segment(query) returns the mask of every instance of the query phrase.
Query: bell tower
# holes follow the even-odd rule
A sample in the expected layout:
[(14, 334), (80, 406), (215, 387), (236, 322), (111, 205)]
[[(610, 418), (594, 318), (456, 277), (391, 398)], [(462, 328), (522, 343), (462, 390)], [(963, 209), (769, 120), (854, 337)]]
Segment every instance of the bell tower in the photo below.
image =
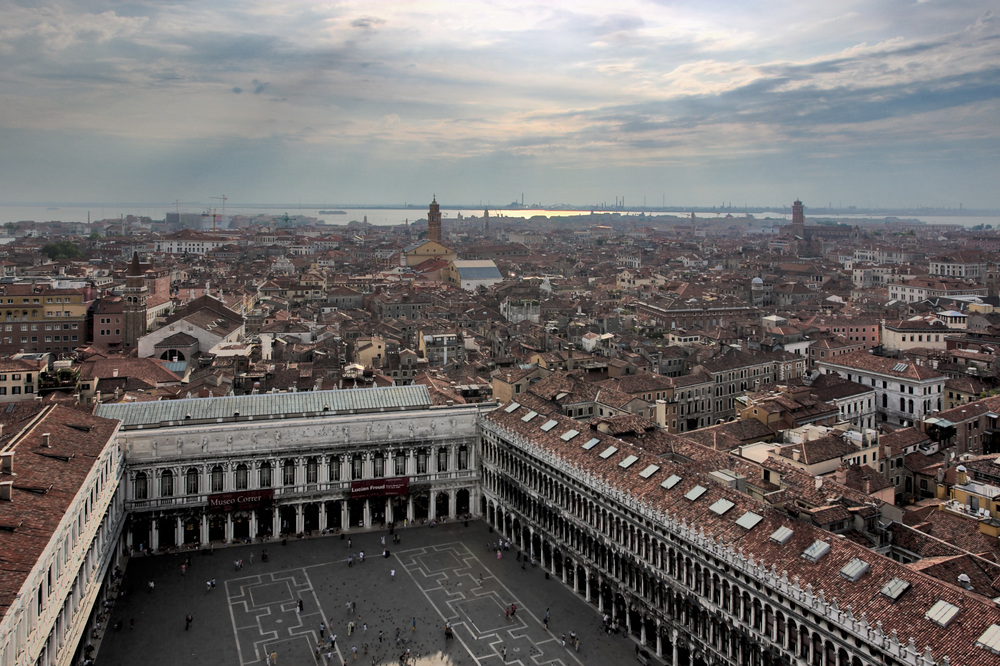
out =
[(134, 252), (130, 266), (126, 273), (126, 282), (123, 292), (123, 311), (124, 319), (123, 346), (127, 348), (135, 346), (139, 338), (146, 334), (147, 322), (147, 308), (146, 301), (148, 294), (144, 275), (139, 262), (138, 253)]
[(437, 243), (441, 243), (441, 214), (439, 205), (436, 201), (436, 194), (429, 207), (428, 218), (428, 239)]

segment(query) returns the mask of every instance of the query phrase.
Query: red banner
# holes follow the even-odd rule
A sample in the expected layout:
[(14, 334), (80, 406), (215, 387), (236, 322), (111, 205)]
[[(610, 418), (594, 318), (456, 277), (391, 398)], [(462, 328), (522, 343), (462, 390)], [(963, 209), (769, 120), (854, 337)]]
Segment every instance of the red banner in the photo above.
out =
[(351, 482), (351, 498), (362, 498), (406, 495), (409, 491), (409, 477), (395, 477), (397, 478), (379, 479), (371, 479)]
[(209, 509), (222, 510), (228, 512), (236, 510), (249, 510), (272, 506), (274, 495), (274, 489), (261, 489), (257, 490), (208, 495)]

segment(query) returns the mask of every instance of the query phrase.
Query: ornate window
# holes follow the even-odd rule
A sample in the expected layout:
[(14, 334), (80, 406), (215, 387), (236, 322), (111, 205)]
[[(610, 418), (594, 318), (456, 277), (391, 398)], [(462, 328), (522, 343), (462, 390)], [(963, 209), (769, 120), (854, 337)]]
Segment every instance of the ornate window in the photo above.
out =
[(145, 472), (140, 472), (136, 474), (134, 484), (134, 498), (137, 500), (143, 500), (148, 499), (148, 478)]
[(265, 462), (261, 464), (259, 472), (259, 486), (262, 488), (271, 488), (273, 483), (272, 478), (272, 466), (270, 462)]
[(249, 481), (249, 467), (245, 464), (239, 464), (236, 469), (235, 474), (235, 490), (244, 490), (248, 489)]
[(428, 454), (425, 449), (422, 449), (417, 452), (417, 468), (416, 472), (419, 474), (427, 473), (427, 464)]
[(385, 459), (383, 454), (380, 452), (375, 454), (373, 468), (373, 476), (376, 478), (381, 478), (385, 476)]
[(458, 470), (468, 470), (468, 448), (464, 445), (459, 448), (458, 455)]
[(222, 492), (224, 488), (224, 473), (221, 466), (217, 465), (211, 470), (211, 492)]
[(199, 492), (199, 471), (195, 468), (190, 468), (186, 473), (186, 494), (191, 495), (197, 495)]
[(329, 481), (340, 481), (341, 477), (341, 458), (338, 456), (332, 456), (329, 461), (329, 471), (328, 473)]
[(283, 485), (287, 486), (291, 486), (295, 485), (295, 462), (288, 458), (283, 465)]
[(174, 492), (174, 480), (172, 471), (168, 470), (161, 471), (160, 482), (160, 497), (172, 497)]
[(438, 457), (437, 468), (438, 472), (444, 472), (448, 471), (448, 452), (447, 448), (441, 447), (438, 452)]
[(355, 454), (352, 458), (352, 480), (363, 479), (363, 459), (361, 454)]
[(318, 480), (318, 461), (315, 457), (307, 459), (306, 472), (306, 484), (315, 484)]
[(402, 451), (398, 451), (393, 454), (394, 466), (394, 472), (395, 476), (402, 476), (406, 474), (405, 468), (406, 464), (406, 456)]

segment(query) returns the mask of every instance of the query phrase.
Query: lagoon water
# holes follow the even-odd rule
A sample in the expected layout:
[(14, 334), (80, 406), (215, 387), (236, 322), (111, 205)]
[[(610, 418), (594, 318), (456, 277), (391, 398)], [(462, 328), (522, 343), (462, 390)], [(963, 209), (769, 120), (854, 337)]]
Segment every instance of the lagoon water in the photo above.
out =
[[(367, 221), (374, 225), (394, 225), (426, 219), (427, 207), (390, 209), (382, 208), (338, 208), (333, 205), (316, 208), (302, 208), (295, 206), (250, 205), (228, 205), (225, 215), (267, 216), (300, 215), (321, 220), (328, 225), (345, 225), (352, 221)], [(168, 205), (142, 205), (112, 204), (88, 206), (61, 206), (0, 204), (0, 224), (30, 220), (38, 222), (53, 221), (86, 222), (89, 216), (91, 220), (114, 219), (128, 215), (147, 216), (161, 221), (167, 212), (177, 212), (176, 207)], [(507, 209), (490, 209), (491, 218), (502, 217), (527, 219), (535, 216), (560, 217), (583, 215), (602, 211), (582, 210)], [(1000, 216), (931, 216), (900, 216), (905, 219), (915, 218), (929, 224), (949, 224), (969, 226), (988, 224), (1000, 229)], [(484, 213), (482, 207), (459, 210), (442, 210), (444, 221), (457, 218), (460, 212), (463, 217), (480, 217)], [(755, 214), (756, 221), (764, 221), (769, 217), (776, 224), (786, 224), (791, 216), (784, 211), (767, 211)], [(862, 219), (881, 220), (885, 216), (847, 215), (822, 215), (818, 219), (840, 219), (847, 220)], [(688, 217), (689, 212), (679, 209), (675, 211), (646, 213), (652, 215), (673, 215), (682, 219)], [(204, 207), (180, 206), (179, 211), (183, 213), (203, 213), (211, 211)], [(640, 215), (641, 210), (607, 211), (628, 215)], [(696, 215), (703, 219), (714, 219), (716, 214), (703, 212)], [(321, 211), (343, 210), (345, 214), (320, 214)], [(737, 221), (741, 217), (734, 212)], [(811, 217), (807, 209), (807, 219)]]

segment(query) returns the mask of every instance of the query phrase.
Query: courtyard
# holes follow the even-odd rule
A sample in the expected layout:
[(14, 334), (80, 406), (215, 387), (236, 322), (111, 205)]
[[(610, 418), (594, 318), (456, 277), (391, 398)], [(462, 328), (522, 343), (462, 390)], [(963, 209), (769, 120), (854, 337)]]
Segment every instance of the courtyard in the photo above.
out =
[[(539, 567), (523, 566), (513, 545), (499, 557), (490, 545), (500, 539), (482, 520), (397, 529), (399, 545), (386, 530), (309, 538), (216, 548), (212, 555), (190, 550), (130, 560), (96, 657), (97, 664), (210, 664), (224, 666), (266, 666), (266, 655), (276, 653), (278, 665), (396, 664), (406, 650), (417, 665), (578, 664), (634, 664), (636, 643), (630, 639), (605, 633), (598, 609)], [(325, 635), (337, 635), (331, 658), (315, 652), (323, 622)], [(363, 552), (366, 557), (349, 565), (349, 555)], [(570, 644), (571, 631), (581, 640), (578, 651)], [(452, 627), (454, 639), (445, 638), (446, 623)], [(185, 615), (192, 615), (191, 629), (185, 629)], [(516, 605), (516, 615), (507, 617), (511, 604)], [(390, 556), (382, 557), (384, 537)], [(182, 574), (182, 564), (189, 558), (191, 564)], [(542, 622), (548, 612), (550, 616), (547, 630)], [(261, 561), (266, 548), (269, 562)]]

